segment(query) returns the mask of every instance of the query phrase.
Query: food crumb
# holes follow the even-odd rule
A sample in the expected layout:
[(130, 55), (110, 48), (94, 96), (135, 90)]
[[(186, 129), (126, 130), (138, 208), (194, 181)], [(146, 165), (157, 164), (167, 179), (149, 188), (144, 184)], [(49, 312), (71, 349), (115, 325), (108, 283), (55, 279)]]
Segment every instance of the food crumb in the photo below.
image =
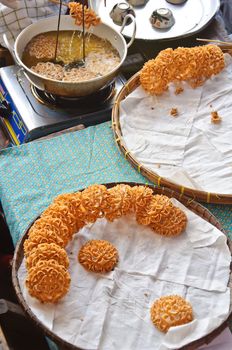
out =
[(178, 95), (184, 91), (185, 90), (181, 87), (176, 87), (175, 92), (176, 95)]
[(143, 296), (148, 297), (148, 294), (146, 293), (143, 294), (145, 295)]
[(211, 111), (211, 123), (217, 124), (221, 122), (221, 117), (219, 116), (217, 111), (213, 111), (212, 113)]
[(176, 116), (179, 114), (178, 111), (178, 109), (176, 108), (172, 108), (170, 112), (170, 115), (175, 117)]

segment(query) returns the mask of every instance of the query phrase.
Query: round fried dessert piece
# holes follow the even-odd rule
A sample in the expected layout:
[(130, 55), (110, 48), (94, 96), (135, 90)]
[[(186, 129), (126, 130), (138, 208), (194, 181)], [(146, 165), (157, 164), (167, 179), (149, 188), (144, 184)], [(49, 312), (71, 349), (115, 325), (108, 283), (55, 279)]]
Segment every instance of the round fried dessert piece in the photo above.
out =
[(108, 195), (107, 199), (103, 208), (104, 215), (107, 220), (112, 221), (124, 215), (126, 215), (132, 212), (133, 212), (133, 207), (134, 201), (133, 190), (131, 186), (124, 184), (120, 184), (108, 189)]
[(80, 263), (85, 268), (90, 271), (94, 272), (105, 273), (113, 270), (117, 263), (119, 258), (117, 249), (109, 242), (105, 240), (90, 240), (84, 245), (82, 247), (79, 252), (78, 259)]
[(87, 187), (81, 194), (82, 195), (81, 200), (81, 205), (85, 214), (86, 218), (86, 221), (90, 222), (94, 222), (99, 218), (103, 217), (103, 213), (102, 209), (106, 206), (107, 196), (108, 198), (108, 192), (106, 186), (102, 185), (96, 185), (98, 184)]
[(173, 204), (172, 203), (168, 197), (164, 195), (160, 195), (156, 195), (155, 194), (149, 204), (136, 213), (136, 219), (138, 223), (144, 225), (148, 225), (154, 222), (155, 223), (159, 223), (169, 216), (173, 208)]
[(177, 295), (172, 295), (166, 296), (160, 298), (154, 302), (150, 310), (151, 318), (154, 325), (162, 332), (166, 333), (169, 329), (171, 327), (182, 325), (191, 322), (193, 319), (193, 313), (192, 308), (189, 302)]
[(42, 260), (38, 261), (36, 265), (30, 269), (26, 281), (26, 285), (31, 296), (35, 297), (42, 302), (47, 303), (55, 303), (60, 299), (68, 292), (70, 284), (71, 279), (69, 274), (67, 270), (63, 266), (58, 264), (55, 260)]
[[(74, 2), (70, 2), (69, 1), (68, 6), (70, 10), (70, 14), (75, 20), (75, 24), (77, 25), (81, 25), (83, 20), (83, 5), (79, 3)], [(100, 24), (101, 22), (101, 20), (95, 12), (91, 9), (86, 6), (84, 6), (84, 20), (86, 28), (90, 28), (90, 26), (96, 26)]]
[(24, 252), (25, 256), (28, 256), (32, 251), (35, 248), (40, 244), (45, 243), (54, 243), (61, 247), (65, 247), (65, 242), (60, 238), (58, 234), (50, 230), (42, 229), (30, 229), (29, 232), (29, 238), (24, 241)]
[(134, 209), (135, 213), (140, 213), (145, 210), (149, 206), (151, 201), (153, 198), (153, 192), (151, 188), (145, 186), (139, 185), (140, 186), (135, 186), (132, 188), (134, 200), (133, 206), (134, 204)]
[(176, 236), (182, 233), (186, 227), (187, 223), (187, 219), (186, 215), (180, 208), (176, 207), (173, 206), (168, 216), (163, 216), (161, 220), (156, 222), (151, 223), (149, 226), (158, 234), (165, 236)]
[(41, 217), (44, 218), (48, 218), (48, 220), (51, 218), (56, 219), (60, 219), (66, 225), (70, 228), (70, 235), (74, 234), (78, 229), (77, 221), (76, 219), (75, 212), (71, 211), (71, 207), (70, 206), (63, 203), (56, 202), (52, 204), (42, 213)]
[(58, 235), (64, 242), (66, 246), (70, 239), (72, 239), (73, 232), (73, 228), (62, 220), (61, 218), (49, 216), (41, 216), (40, 218), (35, 221), (29, 232), (29, 238), (31, 236), (30, 232), (34, 230), (35, 229), (44, 229), (48, 231), (51, 231)]
[(26, 260), (26, 265), (28, 270), (29, 269), (36, 265), (38, 261), (45, 260), (52, 260), (50, 259), (57, 261), (57, 263), (67, 268), (69, 267), (69, 262), (67, 254), (65, 250), (54, 243), (42, 243), (44, 244), (40, 244), (34, 249), (32, 251), (29, 255)]
[(66, 193), (58, 196), (54, 199), (53, 204), (65, 205), (69, 207), (69, 211), (75, 216), (76, 220), (76, 223), (77, 231), (86, 225), (86, 219), (84, 209), (82, 205), (82, 194), (81, 192), (77, 192), (75, 193)]

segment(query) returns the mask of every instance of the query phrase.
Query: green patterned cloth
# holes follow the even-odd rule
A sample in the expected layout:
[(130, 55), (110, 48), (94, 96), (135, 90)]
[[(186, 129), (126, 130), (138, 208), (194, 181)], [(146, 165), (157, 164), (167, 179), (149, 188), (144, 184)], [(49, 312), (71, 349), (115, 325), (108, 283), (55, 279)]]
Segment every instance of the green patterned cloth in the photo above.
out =
[[(0, 154), (0, 197), (7, 221), (14, 243), (16, 243), (32, 220), (40, 214), (51, 202), (53, 198), (62, 193), (75, 191), (91, 184), (113, 182), (127, 181), (145, 183), (149, 182), (133, 168), (125, 159), (116, 147), (109, 121), (105, 123), (72, 133), (62, 135), (51, 139), (29, 143), (24, 145), (3, 150)], [(231, 218), (232, 206), (212, 205), (206, 205), (221, 222), (224, 228), (232, 239), (232, 222)]]

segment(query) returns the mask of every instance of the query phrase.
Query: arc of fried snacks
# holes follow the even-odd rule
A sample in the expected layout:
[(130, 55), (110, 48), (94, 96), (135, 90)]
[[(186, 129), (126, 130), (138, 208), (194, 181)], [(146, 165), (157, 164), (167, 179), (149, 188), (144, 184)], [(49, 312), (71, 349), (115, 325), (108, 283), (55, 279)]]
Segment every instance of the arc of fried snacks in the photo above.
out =
[(153, 95), (159, 95), (166, 91), (170, 83), (173, 82), (187, 81), (194, 88), (203, 84), (206, 79), (221, 72), (225, 65), (223, 52), (217, 45), (206, 45), (202, 46), (189, 48), (180, 47), (174, 50), (170, 48), (161, 51), (155, 59), (150, 60), (145, 64), (140, 72), (140, 82), (145, 91)]
[[(153, 229), (158, 234), (169, 236), (174, 236), (180, 234), (185, 229), (187, 222), (187, 218), (184, 212), (180, 209), (174, 206), (168, 197), (163, 195), (154, 195), (151, 188), (144, 186), (136, 186), (132, 187), (125, 184), (120, 184), (108, 189), (103, 185), (93, 185), (80, 192), (62, 194), (55, 198), (52, 203), (42, 214), (40, 218), (36, 220), (29, 230), (28, 237), (24, 243), (24, 250), (28, 272), (27, 285), (30, 294), (36, 297), (43, 302), (55, 302), (65, 294), (68, 290), (68, 275), (60, 271), (66, 270), (68, 266), (67, 256), (64, 248), (73, 237), (73, 234), (77, 232), (84, 226), (89, 223), (94, 222), (99, 218), (104, 217), (108, 220), (112, 221), (124, 215), (135, 213), (137, 222), (143, 225), (147, 225)], [(116, 248), (106, 241), (99, 243), (94, 241), (80, 251), (79, 258), (81, 263), (87, 268), (93, 271), (102, 272), (110, 271), (114, 267), (118, 260), (118, 254)], [(66, 292), (63, 289), (53, 293), (50, 299), (49, 294), (51, 289), (51, 281), (54, 275), (60, 276), (66, 280)], [(91, 258), (89, 252), (96, 254), (95, 266)], [(37, 285), (39, 290), (43, 287), (45, 292), (40, 295), (36, 291)], [(43, 279), (40, 285), (38, 280), (33, 276), (39, 276), (40, 274)], [(49, 278), (46, 278), (42, 275), (48, 270)], [(101, 250), (104, 252), (101, 256)]]

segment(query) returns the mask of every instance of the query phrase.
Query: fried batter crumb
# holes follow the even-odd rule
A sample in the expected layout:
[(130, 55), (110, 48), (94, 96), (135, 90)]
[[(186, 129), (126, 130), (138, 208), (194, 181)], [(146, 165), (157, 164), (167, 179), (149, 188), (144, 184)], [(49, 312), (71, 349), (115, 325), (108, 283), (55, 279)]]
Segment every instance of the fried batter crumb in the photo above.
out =
[(222, 118), (219, 116), (217, 111), (213, 111), (212, 113), (211, 111), (211, 123), (217, 124), (221, 122)]
[(179, 86), (180, 87), (176, 87), (175, 92), (176, 95), (178, 95), (184, 91), (184, 89), (183, 88)]
[(179, 113), (177, 108), (172, 108), (170, 112), (170, 115), (175, 117), (178, 116)]

